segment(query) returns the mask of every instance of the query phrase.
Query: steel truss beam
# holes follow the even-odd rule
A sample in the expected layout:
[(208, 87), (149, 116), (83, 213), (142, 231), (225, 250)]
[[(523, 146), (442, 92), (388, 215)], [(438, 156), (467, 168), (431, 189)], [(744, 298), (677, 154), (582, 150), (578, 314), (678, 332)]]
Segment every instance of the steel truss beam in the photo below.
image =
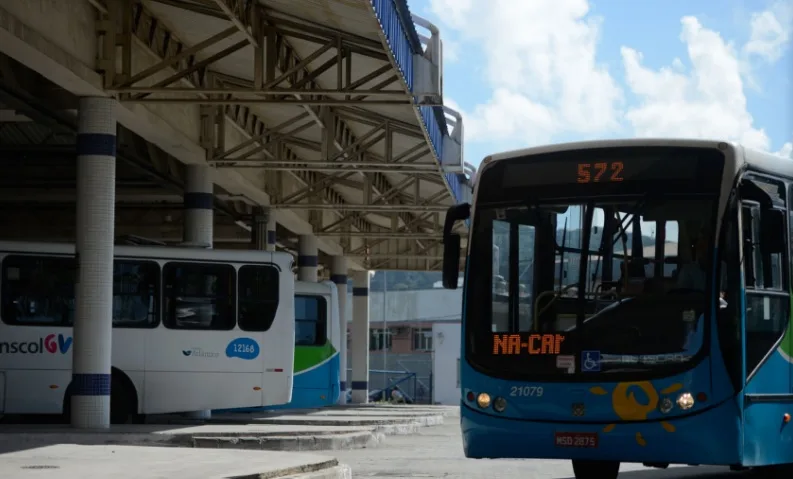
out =
[[(353, 102), (402, 95), (413, 101), (408, 89), (386, 90), (391, 84), (401, 85), (379, 42), (290, 19), (237, 0), (212, 0), (213, 6), (175, 0), (154, 0), (162, 3), (232, 21), (231, 27), (192, 46), (185, 45), (136, 0), (110, 0), (99, 33), (104, 39), (99, 65), (104, 74), (106, 88), (119, 94), (120, 101), (144, 101), (160, 92), (192, 94), (189, 102), (208, 105), (202, 108), (203, 126), (202, 142), (208, 150), (207, 160), (218, 166), (244, 167), (249, 165), (268, 170), (267, 193), (284, 205), (307, 199), (318, 209), (358, 210), (353, 213), (341, 214), (341, 227), (331, 231), (367, 232), (375, 230), (360, 209), (345, 206), (345, 201), (331, 186), (337, 182), (351, 181), (353, 175), (363, 175), (364, 197), (380, 211), (403, 199), (402, 190), (392, 185), (381, 172), (389, 171), (412, 174), (415, 204), (419, 202), (418, 188), (421, 180), (442, 184), (437, 164), (423, 166), (416, 161), (431, 154), (420, 127), (382, 119), (356, 107)], [(263, 101), (296, 102), (303, 105), (305, 113), (270, 129), (245, 104)], [(250, 45), (254, 46), (253, 80), (236, 78), (210, 70), (212, 63)], [(360, 144), (370, 137), (355, 138), (345, 121), (374, 124), (386, 134), (373, 134), (387, 144), (386, 158), (376, 158)], [(243, 151), (242, 144), (228, 151), (223, 148), (221, 131), (226, 120), (249, 137), (249, 146), (267, 156), (267, 160), (251, 159), (251, 150), (244, 151), (244, 157), (233, 157), (226, 153)], [(157, 64), (133, 74), (131, 59), (133, 38), (161, 58)], [(293, 136), (298, 128), (309, 128), (310, 122), (293, 127), (298, 121), (311, 119), (322, 128), (326, 137), (321, 144), (310, 144)], [(352, 64), (357, 54), (383, 60), (385, 65), (358, 79), (352, 79)], [(426, 221), (403, 211), (391, 230), (421, 233)], [(420, 143), (395, 159), (391, 153), (390, 144), (394, 133), (415, 137)], [(304, 190), (285, 198), (279, 192), (282, 174), (294, 176), (304, 185)], [(315, 52), (301, 59), (288, 42), (290, 37), (312, 42), (319, 46)], [(289, 146), (310, 147), (324, 152), (322, 163), (301, 160)], [(200, 52), (241, 32), (245, 38), (212, 55), (199, 59)], [(317, 83), (317, 76), (335, 67), (338, 73), (335, 88), (323, 89)], [(334, 104), (332, 95), (351, 106), (333, 108), (308, 106), (313, 103)], [(311, 63), (332, 50), (334, 56), (312, 70), (308, 68)], [(151, 77), (163, 71), (172, 74), (152, 84)], [(314, 219), (315, 227), (322, 232), (326, 227)], [(331, 156), (327, 142), (340, 152)], [(117, 62), (116, 51), (120, 45), (121, 61)], [(410, 209), (427, 211), (414, 205)], [(420, 241), (413, 248), (424, 247)]]
[[(191, 47), (181, 42), (178, 37), (159, 21), (139, 2), (132, 0), (111, 0), (106, 8), (99, 34), (103, 41), (103, 53), (108, 59), (100, 59), (99, 64), (103, 71), (106, 85), (109, 89), (117, 82), (139, 81), (136, 76), (143, 78), (164, 70), (176, 72), (158, 83), (167, 84), (179, 82), (193, 86), (203, 85), (212, 80), (212, 75), (207, 73), (207, 65), (245, 46), (247, 42), (239, 42), (202, 61), (197, 56), (198, 52), (236, 33), (236, 29), (227, 29)], [(237, 105), (233, 106), (208, 106), (203, 109), (202, 146), (209, 148), (208, 159), (213, 159), (216, 153), (223, 153), (222, 132), (226, 120), (249, 138), (246, 146), (257, 146), (272, 153), (275, 148), (263, 143), (263, 139), (280, 127), (287, 127), (284, 123), (272, 129), (247, 106)], [(131, 43), (133, 38), (161, 60), (148, 69), (133, 75), (131, 69)], [(289, 173), (306, 187), (317, 180), (317, 172), (298, 171)], [(332, 204), (343, 202), (343, 198), (333, 190), (326, 190), (320, 193), (322, 199)], [(285, 145), (277, 149), (281, 157), (296, 162), (300, 158)], [(281, 173), (275, 173), (270, 183), (273, 187), (269, 194), (278, 197), (278, 185), (282, 182)], [(108, 66), (116, 64), (115, 56), (118, 43), (122, 45), (121, 71), (117, 72)], [(359, 231), (371, 230), (371, 224), (363, 220), (355, 224)], [(114, 31), (116, 25), (121, 25), (120, 31)], [(302, 118), (309, 117), (307, 112)]]
[[(160, 1), (158, 2), (232, 22), (231, 27), (179, 52), (174, 59), (169, 58), (133, 75), (123, 75), (107, 85), (107, 90), (121, 94), (122, 101), (144, 103), (196, 103), (224, 105), (269, 103), (314, 105), (371, 104), (383, 105), (414, 104), (416, 96), (404, 88), (386, 89), (390, 84), (399, 83), (387, 56), (378, 42), (281, 18), (275, 18), (256, 2), (237, 0), (211, 0), (210, 4), (197, 5), (187, 1)], [(214, 75), (208, 68), (213, 62), (251, 45), (256, 53), (253, 63), (252, 80), (220, 74)], [(231, 37), (239, 39), (240, 32), (244, 38), (203, 60), (194, 62), (168, 78), (152, 84), (137, 85), (168, 68), (172, 67)], [(383, 65), (356, 79), (352, 77), (353, 63), (360, 56), (383, 61)], [(294, 62), (294, 51), (288, 42), (291, 37), (317, 45), (317, 50), (304, 58)], [(333, 68), (337, 69), (337, 81), (333, 88), (321, 88), (316, 83), (316, 77)], [(190, 85), (179, 84), (179, 80), (194, 73), (212, 78), (204, 82), (194, 82)], [(334, 55), (309, 73), (308, 66), (331, 53)], [(157, 96), (165, 93), (167, 97)]]

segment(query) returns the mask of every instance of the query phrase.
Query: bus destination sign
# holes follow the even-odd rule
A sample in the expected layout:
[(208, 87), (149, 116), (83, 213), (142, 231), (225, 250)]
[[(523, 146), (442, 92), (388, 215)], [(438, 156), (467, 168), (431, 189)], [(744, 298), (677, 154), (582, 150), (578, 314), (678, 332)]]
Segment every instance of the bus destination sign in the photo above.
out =
[(493, 355), (519, 355), (523, 354), (534, 355), (556, 355), (560, 354), (562, 344), (566, 339), (564, 335), (558, 334), (493, 334)]

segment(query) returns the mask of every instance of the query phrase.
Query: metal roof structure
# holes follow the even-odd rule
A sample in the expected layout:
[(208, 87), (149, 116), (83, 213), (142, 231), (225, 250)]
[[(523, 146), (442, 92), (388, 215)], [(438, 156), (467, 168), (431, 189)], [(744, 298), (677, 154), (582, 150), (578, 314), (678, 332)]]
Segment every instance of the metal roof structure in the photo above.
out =
[[(290, 226), (306, 220), (325, 253), (344, 254), (364, 269), (439, 269), (441, 257), (441, 231), (446, 208), (470, 196), (468, 177), (474, 171), (463, 163), (462, 121), (457, 113), (442, 105), (442, 44), (436, 27), (410, 13), (404, 0), (89, 0), (96, 18), (96, 63), (93, 67), (105, 93), (114, 95), (131, 114), (154, 113), (175, 128), (194, 129), (204, 156), (191, 162), (206, 162), (217, 170), (216, 193), (216, 247), (248, 247), (252, 217), (265, 205), (276, 211), (280, 247), (293, 250), (297, 234), (308, 232)], [(27, 171), (31, 187), (48, 183), (48, 192), (31, 194), (33, 203), (54, 205), (71, 201), (50, 173), (70, 166), (57, 162), (73, 145), (76, 91), (51, 93), (57, 89), (19, 67), (26, 61), (19, 56), (2, 61), (8, 66), (0, 80), (0, 115), (0, 155), (15, 172)], [(146, 234), (167, 241), (178, 241), (178, 228), (163, 223), (179, 223), (184, 162), (165, 134), (155, 143), (120, 118), (118, 186), (118, 231)], [(0, 216), (26, 202), (17, 189), (0, 195)], [(270, 199), (265, 203), (255, 190), (233, 187), (242, 182), (254, 185)], [(196, 111), (196, 124), (181, 122), (179, 115)], [(73, 166), (60, 174), (61, 183), (74, 177)], [(43, 222), (54, 225), (64, 215), (55, 213)], [(296, 220), (282, 220), (282, 212), (300, 215)], [(9, 88), (11, 78), (20, 89)]]

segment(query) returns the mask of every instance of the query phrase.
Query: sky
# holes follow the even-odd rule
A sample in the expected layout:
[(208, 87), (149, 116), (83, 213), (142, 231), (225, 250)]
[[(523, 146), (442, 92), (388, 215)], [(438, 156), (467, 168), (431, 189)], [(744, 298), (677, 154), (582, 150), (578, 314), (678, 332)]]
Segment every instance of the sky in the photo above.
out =
[(592, 139), (644, 137), (685, 137), (726, 139), (793, 158), (793, 3), (789, 0), (597, 0), (408, 0), (411, 11), (439, 26), (444, 47), (444, 103), (463, 114), (465, 161), (477, 165), (490, 153), (544, 144)]

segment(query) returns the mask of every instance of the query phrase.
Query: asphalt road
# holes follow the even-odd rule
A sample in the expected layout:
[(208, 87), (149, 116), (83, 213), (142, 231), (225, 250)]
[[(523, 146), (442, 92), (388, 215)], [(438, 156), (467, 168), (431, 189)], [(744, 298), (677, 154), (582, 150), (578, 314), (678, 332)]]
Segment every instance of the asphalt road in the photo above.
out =
[[(340, 461), (351, 466), (354, 478), (388, 478), (392, 479), (409, 478), (480, 479), (573, 479), (572, 468), (569, 461), (547, 460), (477, 460), (464, 458), (458, 418), (449, 416), (442, 426), (422, 428), (419, 434), (404, 436), (387, 436), (384, 444), (376, 448), (340, 451), (333, 451), (332, 455), (336, 456)], [(645, 468), (639, 465), (626, 464), (621, 467), (620, 479), (748, 479), (757, 475), (747, 472), (733, 472), (726, 468), (700, 467), (671, 467), (665, 470)]]

